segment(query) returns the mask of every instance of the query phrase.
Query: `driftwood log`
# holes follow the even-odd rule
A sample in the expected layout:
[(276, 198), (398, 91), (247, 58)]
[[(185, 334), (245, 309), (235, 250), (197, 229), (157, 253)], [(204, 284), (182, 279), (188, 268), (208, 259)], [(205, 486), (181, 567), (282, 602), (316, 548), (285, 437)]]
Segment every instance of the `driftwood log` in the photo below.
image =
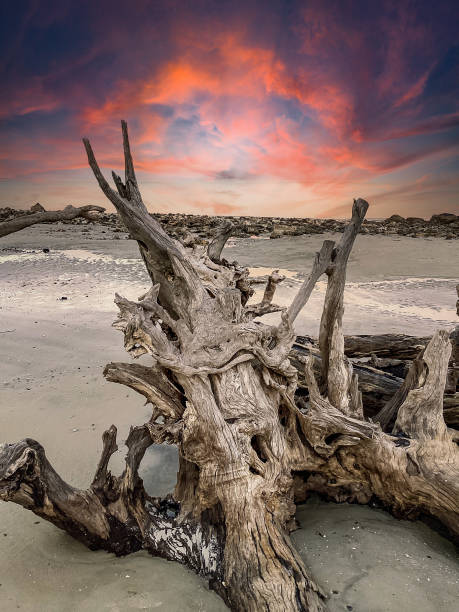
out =
[[(372, 416), (388, 402), (395, 394), (403, 383), (403, 379), (381, 370), (374, 368), (369, 364), (353, 363), (353, 370), (358, 376), (358, 385), (364, 399), (364, 403), (365, 415)], [(301, 393), (307, 386), (303, 363), (305, 356), (313, 355), (313, 367), (315, 373), (318, 377), (321, 371), (322, 363), (320, 352), (313, 346), (305, 346), (296, 342), (293, 346), (289, 357), (291, 362), (298, 371), (298, 393)]]
[(37, 212), (30, 214), (26, 214), (6, 221), (0, 222), (0, 238), (23, 229), (30, 226), (37, 224), (72, 220), (78, 217), (82, 217), (91, 220), (97, 219), (97, 214), (106, 210), (102, 207), (93, 205), (88, 205), (80, 207), (74, 207), (70, 205), (61, 210), (55, 211), (46, 211), (41, 205), (37, 204), (30, 209)]
[[(401, 335), (387, 334), (388, 348), (383, 350), (381, 340), (385, 335), (344, 336), (345, 355), (352, 357), (353, 368), (358, 377), (358, 386), (362, 393), (365, 416), (379, 421), (385, 430), (389, 430), (395, 421), (396, 413), (392, 399), (400, 388), (409, 381), (413, 359), (407, 357), (416, 346), (418, 352), (413, 357), (417, 357), (423, 351), (430, 341), (432, 337), (420, 338)], [(458, 327), (449, 335), (452, 348), (443, 400), (445, 422), (456, 429), (459, 425), (459, 395), (457, 388), (459, 367), (458, 350)], [(321, 371), (321, 357), (315, 340), (310, 337), (298, 336), (292, 347), (290, 357), (291, 363), (298, 369), (298, 386), (297, 395), (304, 396), (306, 384), (305, 377), (301, 367), (302, 357), (314, 354), (314, 369), (317, 374)], [(387, 357), (379, 357), (374, 353), (374, 348)]]
[[(42, 445), (30, 439), (0, 447), (0, 498), (26, 507), (89, 546), (123, 555), (142, 548), (156, 555), (185, 564), (204, 577), (232, 610), (267, 611), (326, 610), (325, 596), (291, 543), (289, 532), (294, 526), (295, 504), (314, 491), (336, 501), (367, 503), (376, 499), (397, 517), (412, 518), (423, 515), (435, 518), (455, 537), (459, 532), (459, 450), (442, 417), (443, 392), (451, 347), (447, 332), (437, 331), (425, 350), (398, 409), (394, 431), (385, 434), (380, 425), (365, 419), (356, 373), (345, 354), (342, 327), (344, 285), (347, 259), (369, 204), (361, 199), (354, 202), (351, 220), (338, 245), (326, 241), (291, 308), (282, 311), (280, 325), (270, 326), (256, 320), (253, 306), (246, 304), (251, 291), (247, 269), (220, 260), (222, 241), (215, 241), (211, 256), (171, 239), (147, 211), (140, 194), (130, 150), (127, 126), (122, 122), (126, 179), (113, 174), (116, 192), (102, 175), (88, 140), (84, 140), (89, 162), (99, 185), (136, 241), (152, 282), (151, 289), (136, 302), (115, 296), (120, 313), (114, 325), (124, 334), (124, 346), (131, 357), (148, 356), (148, 364), (109, 363), (104, 371), (107, 379), (136, 389), (151, 404), (152, 416), (147, 423), (133, 426), (127, 440), (126, 466), (120, 477), (109, 473), (108, 461), (117, 448), (115, 425), (103, 434), (104, 449), (90, 487), (80, 491), (64, 482), (49, 463)], [(309, 401), (303, 406), (295, 404), (297, 374), (288, 357), (294, 340), (294, 318), (307, 302), (312, 286), (323, 272), (329, 277), (319, 338), (321, 363), (316, 377), (311, 356), (302, 363), (309, 391)], [(148, 446), (163, 443), (179, 446), (179, 470), (174, 494), (164, 499), (148, 496), (137, 471)], [(274, 278), (265, 302), (274, 308)]]
[(400, 334), (381, 334), (379, 335), (369, 335), (345, 336), (345, 354), (350, 357), (361, 357), (375, 355), (380, 358), (413, 359), (417, 357), (421, 348), (425, 348), (432, 337), (417, 337)]

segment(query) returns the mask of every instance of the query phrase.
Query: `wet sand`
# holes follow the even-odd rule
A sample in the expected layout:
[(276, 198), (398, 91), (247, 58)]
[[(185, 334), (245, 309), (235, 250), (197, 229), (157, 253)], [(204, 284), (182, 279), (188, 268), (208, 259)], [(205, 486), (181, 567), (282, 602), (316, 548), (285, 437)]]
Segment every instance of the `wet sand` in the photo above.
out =
[[(135, 299), (149, 286), (135, 244), (129, 240), (113, 240), (107, 228), (82, 229), (65, 226), (36, 226), (0, 241), (0, 440), (10, 442), (27, 436), (35, 438), (45, 445), (49, 459), (64, 478), (76, 486), (88, 486), (101, 450), (101, 434), (112, 422), (118, 426), (120, 440), (124, 440), (131, 423), (143, 423), (149, 415), (137, 393), (103, 380), (102, 369), (108, 361), (129, 360), (122, 347), (122, 336), (110, 326), (117, 313), (112, 299), (115, 291)], [(330, 598), (329, 609), (386, 612), (401, 610), (453, 612), (459, 585), (459, 568), (451, 544), (422, 524), (397, 521), (384, 512), (364, 507), (328, 504), (313, 499), (297, 511), (302, 528), (293, 535), (298, 549)], [(189, 610), (215, 611), (227, 609), (199, 578), (181, 566), (139, 553), (120, 559), (102, 552), (91, 552), (43, 520), (13, 504), (0, 504), (0, 610), (60, 611)], [(346, 328), (349, 333), (395, 331), (425, 335), (439, 327), (454, 327), (456, 242), (359, 235), (349, 269), (350, 288), (346, 293)], [(272, 269), (273, 264), (290, 272), (279, 298), (287, 301), (300, 283), (303, 266), (307, 268), (325, 236), (304, 236), (275, 240), (241, 240), (225, 250), (226, 257), (257, 267), (261, 275)], [(142, 464), (142, 475), (149, 491), (160, 496), (173, 488), (178, 462), (174, 447), (153, 447)], [(298, 333), (314, 333), (324, 291), (319, 286), (299, 324)], [(122, 469), (123, 448), (111, 459), (114, 472)]]

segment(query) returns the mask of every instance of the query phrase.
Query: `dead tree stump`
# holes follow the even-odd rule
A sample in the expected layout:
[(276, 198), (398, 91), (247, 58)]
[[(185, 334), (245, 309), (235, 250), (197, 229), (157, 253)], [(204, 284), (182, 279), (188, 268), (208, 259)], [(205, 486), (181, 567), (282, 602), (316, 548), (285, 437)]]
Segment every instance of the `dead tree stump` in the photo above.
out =
[[(325, 598), (291, 543), (289, 533), (294, 523), (295, 503), (315, 491), (333, 500), (364, 503), (377, 499), (397, 517), (431, 516), (441, 522), (453, 536), (459, 534), (459, 450), (442, 418), (442, 400), (451, 348), (447, 332), (436, 332), (396, 402), (397, 416), (394, 431), (385, 434), (380, 425), (364, 419), (357, 376), (344, 353), (342, 325), (346, 265), (353, 244), (369, 205), (363, 200), (354, 201), (351, 220), (338, 245), (327, 240), (315, 259), (311, 272), (288, 310), (273, 303), (278, 274), (271, 276), (261, 304), (247, 304), (252, 291), (247, 270), (220, 258), (230, 228), (224, 226), (207, 251), (187, 247), (167, 235), (143, 204), (134, 170), (126, 123), (122, 122), (125, 168), (125, 181), (113, 173), (116, 192), (102, 175), (88, 140), (84, 141), (90, 165), (103, 192), (114, 205), (128, 231), (136, 239), (153, 287), (135, 302), (116, 295), (119, 314), (114, 326), (124, 334), (124, 346), (131, 357), (149, 354), (150, 364), (109, 363), (104, 371), (107, 379), (136, 389), (151, 404), (152, 415), (148, 423), (132, 426), (127, 442), (126, 470), (118, 477), (107, 471), (109, 458), (117, 448), (115, 426), (105, 431), (103, 452), (92, 483), (87, 490), (78, 490), (65, 483), (50, 465), (40, 444), (30, 439), (0, 447), (0, 499), (18, 503), (73, 535), (91, 548), (100, 548), (121, 555), (143, 548), (156, 555), (185, 564), (204, 577), (234, 611), (326, 610)], [(319, 337), (321, 363), (318, 381), (313, 371), (312, 356), (304, 363), (310, 398), (301, 409), (294, 402), (297, 374), (288, 357), (295, 338), (293, 326), (296, 316), (305, 305), (318, 278), (325, 273), (329, 279)], [(148, 496), (137, 471), (148, 446), (162, 443), (178, 445), (180, 466), (174, 495), (161, 499)], [(272, 326), (257, 320), (258, 314), (281, 310), (281, 324)]]

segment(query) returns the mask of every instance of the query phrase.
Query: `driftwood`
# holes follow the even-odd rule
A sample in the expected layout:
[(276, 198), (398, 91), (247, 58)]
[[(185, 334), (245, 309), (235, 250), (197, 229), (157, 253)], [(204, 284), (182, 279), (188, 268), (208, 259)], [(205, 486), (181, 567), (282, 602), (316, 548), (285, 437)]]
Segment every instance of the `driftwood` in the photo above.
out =
[[(373, 416), (387, 402), (393, 397), (403, 383), (403, 379), (381, 370), (379, 370), (367, 364), (359, 364), (353, 363), (353, 369), (358, 377), (358, 385), (364, 400), (365, 416)], [(302, 363), (305, 357), (309, 355), (314, 355), (313, 363), (314, 373), (319, 377), (322, 370), (322, 362), (320, 354), (314, 346), (306, 346), (302, 344), (294, 343), (290, 355), (290, 361), (298, 369), (298, 379), (299, 389), (307, 387), (306, 381), (306, 377), (303, 371)]]
[(223, 223), (216, 235), (209, 243), (207, 250), (207, 255), (213, 262), (218, 264), (221, 263), (220, 259), (222, 251), (234, 228), (234, 225), (229, 221)]
[(74, 207), (70, 205), (61, 210), (55, 211), (46, 211), (41, 205), (37, 204), (31, 208), (34, 214), (25, 214), (6, 221), (0, 222), (0, 238), (38, 223), (47, 223), (71, 220), (80, 217), (92, 220), (96, 219), (98, 213), (103, 212), (105, 208), (98, 206), (90, 205), (79, 207)]
[[(368, 206), (362, 199), (354, 202), (352, 219), (338, 246), (325, 245), (292, 308), (281, 313), (281, 323), (274, 327), (255, 320), (248, 304), (250, 285), (247, 271), (220, 259), (218, 248), (211, 257), (170, 238), (156, 220), (149, 215), (141, 197), (134, 170), (126, 124), (122, 123), (126, 179), (113, 175), (117, 191), (113, 190), (101, 173), (88, 140), (84, 140), (89, 162), (99, 185), (136, 241), (153, 284), (150, 290), (136, 302), (116, 296), (119, 315), (115, 325), (124, 335), (124, 346), (131, 356), (149, 355), (149, 365), (111, 363), (105, 369), (107, 379), (134, 388), (151, 404), (152, 415), (148, 423), (132, 427), (126, 443), (128, 449), (124, 473), (119, 477), (108, 472), (108, 460), (117, 447), (115, 426), (105, 431), (103, 452), (92, 483), (87, 490), (77, 490), (64, 482), (49, 463), (39, 442), (27, 439), (0, 449), (0, 498), (23, 505), (91, 547), (124, 554), (143, 548), (156, 555), (186, 564), (207, 579), (232, 610), (267, 611), (326, 610), (325, 597), (291, 543), (288, 532), (294, 525), (295, 504), (314, 491), (334, 500), (364, 503), (377, 500), (398, 517), (430, 516), (441, 522), (453, 537), (459, 533), (458, 447), (443, 421), (441, 407), (450, 349), (448, 333), (437, 331), (423, 354), (423, 370), (399, 407), (395, 433), (386, 434), (379, 425), (364, 419), (357, 377), (344, 353), (342, 328), (344, 276), (349, 253)], [(321, 364), (319, 381), (314, 375), (311, 355), (303, 365), (310, 399), (304, 407), (295, 403), (297, 375), (289, 356), (295, 337), (292, 325), (298, 310), (303, 307), (321, 270), (328, 274), (328, 287), (320, 337)], [(154, 443), (177, 444), (180, 461), (175, 493), (164, 499), (149, 497), (137, 472), (146, 449)], [(271, 291), (266, 298), (272, 304)]]
[(345, 354), (350, 357), (362, 357), (374, 355), (382, 358), (387, 357), (397, 359), (412, 359), (416, 358), (422, 348), (426, 347), (432, 337), (417, 337), (400, 334), (382, 334), (380, 335), (369, 335), (345, 336)]
[(457, 389), (459, 381), (459, 326), (457, 326), (454, 331), (450, 334), (450, 338), (452, 346), (452, 351), (448, 370), (447, 383), (447, 389), (450, 393), (454, 393)]
[[(385, 431), (391, 431), (400, 405), (405, 398), (419, 359), (432, 337), (422, 338), (404, 335), (387, 334), (381, 335), (344, 336), (345, 355), (352, 358), (353, 369), (358, 376), (358, 385), (363, 397), (365, 416), (379, 422)], [(459, 395), (457, 388), (459, 369), (458, 351), (459, 347), (459, 326), (449, 336), (452, 347), (451, 355), (448, 366), (447, 380), (443, 400), (445, 422), (452, 427), (459, 427)], [(303, 395), (301, 386), (305, 387), (305, 378), (301, 371), (301, 358), (310, 354), (314, 355), (314, 370), (317, 375), (321, 370), (321, 357), (315, 340), (308, 336), (297, 336), (290, 355), (291, 362), (298, 370), (300, 388), (299, 393)], [(372, 351), (389, 356), (380, 358)], [(387, 347), (384, 348), (383, 338), (387, 338)], [(411, 354), (416, 358), (412, 361)], [(417, 349), (418, 353), (413, 353)]]
[(444, 418), (447, 425), (454, 428), (459, 429), (459, 393), (444, 397)]

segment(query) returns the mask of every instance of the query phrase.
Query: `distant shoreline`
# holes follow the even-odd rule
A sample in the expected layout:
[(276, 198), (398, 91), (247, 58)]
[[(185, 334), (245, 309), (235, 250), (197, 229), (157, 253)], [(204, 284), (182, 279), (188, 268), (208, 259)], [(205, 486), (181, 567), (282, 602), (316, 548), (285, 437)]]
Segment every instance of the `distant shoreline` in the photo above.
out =
[[(235, 226), (231, 234), (236, 237), (263, 236), (275, 239), (284, 236), (294, 236), (332, 232), (342, 232), (347, 223), (346, 219), (330, 219), (242, 216), (216, 216), (174, 213), (151, 213), (164, 227), (166, 231), (175, 237), (181, 237), (188, 232), (205, 240), (214, 236), (219, 226), (225, 222), (231, 222)], [(359, 233), (375, 235), (399, 235), (411, 237), (440, 237), (446, 239), (459, 239), (459, 216), (451, 213), (434, 214), (429, 220), (417, 217), (403, 217), (395, 214), (386, 219), (365, 219)], [(102, 213), (96, 222), (116, 230), (123, 231), (124, 227), (116, 213)], [(31, 213), (31, 211), (13, 209), (9, 207), (0, 208), (0, 222)], [(78, 225), (87, 225), (92, 223), (86, 219), (78, 218), (64, 223)]]

